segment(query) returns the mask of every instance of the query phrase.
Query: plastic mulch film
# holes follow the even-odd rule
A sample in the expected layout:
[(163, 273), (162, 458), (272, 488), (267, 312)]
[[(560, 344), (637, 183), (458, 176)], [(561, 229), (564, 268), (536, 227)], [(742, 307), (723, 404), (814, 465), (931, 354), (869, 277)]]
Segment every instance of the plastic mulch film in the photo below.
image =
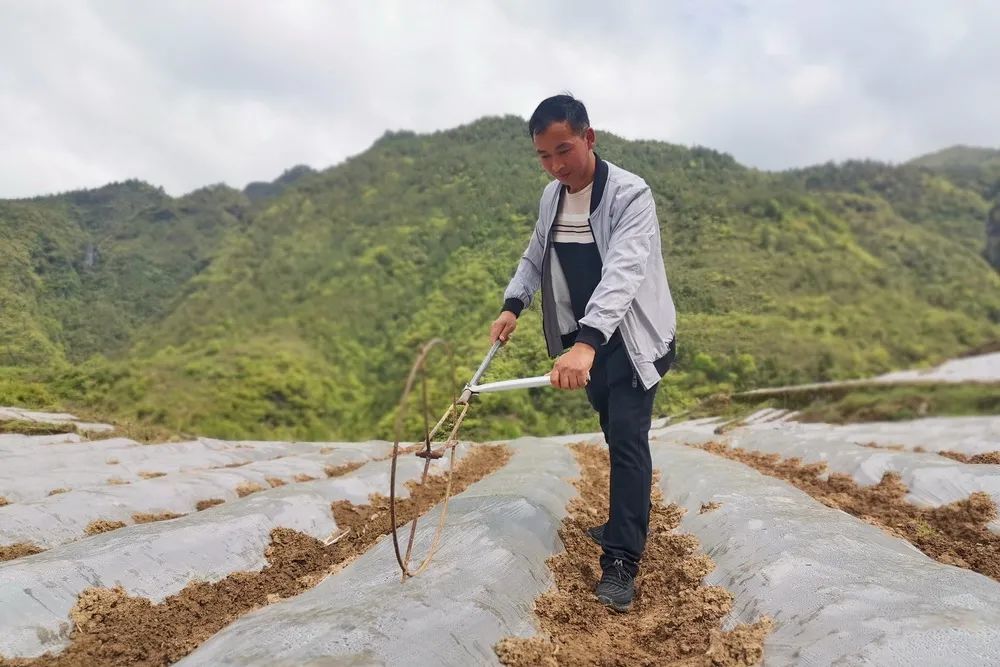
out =
[[(534, 598), (553, 584), (545, 559), (563, 548), (557, 533), (567, 502), (575, 493), (568, 480), (580, 474), (571, 452), (562, 444), (527, 437), (510, 442), (515, 452), (509, 464), (450, 500), (441, 546), (425, 572), (402, 583), (390, 539), (383, 539), (353, 563), (306, 593), (247, 615), (219, 633), (178, 665), (264, 665), (353, 664), (446, 665), (497, 664), (492, 645), (507, 635), (530, 636), (536, 632), (533, 610)], [(438, 516), (437, 508), (421, 520), (414, 554), (424, 555)]]
[(84, 439), (76, 433), (63, 433), (47, 435), (26, 435), (5, 433), (0, 435), (0, 454), (16, 453), (29, 451), (35, 447), (66, 443), (79, 443)]
[(797, 425), (797, 428), (827, 433), (830, 438), (860, 444), (874, 443), (880, 446), (899, 446), (909, 450), (919, 447), (931, 452), (950, 450), (971, 456), (1000, 450), (1000, 416), (978, 416), (974, 417), (937, 417), (899, 422), (874, 422), (843, 425), (809, 424)]
[[(830, 435), (826, 430), (756, 429), (735, 429), (721, 439), (735, 447), (777, 454), (784, 458), (799, 458), (805, 463), (825, 461), (829, 471), (849, 474), (860, 485), (872, 485), (878, 483), (886, 472), (896, 472), (908, 490), (907, 500), (918, 505), (935, 507), (968, 498), (973, 492), (981, 491), (990, 495), (996, 503), (1000, 503), (1000, 465), (966, 464), (935, 455), (864, 447)], [(1000, 529), (1000, 519), (988, 524), (993, 531)]]
[(125, 482), (133, 482), (170, 473), (240, 465), (257, 461), (317, 451), (314, 447), (285, 443), (247, 444), (202, 440), (177, 443), (142, 445), (125, 438), (87, 443), (56, 445), (36, 448), (32, 451), (4, 457), (4, 464), (0, 471), (0, 494), (11, 503), (37, 500), (46, 497), (53, 489), (75, 489), (97, 487)]
[(367, 461), (372, 452), (363, 445), (339, 445), (327, 454), (312, 453), (250, 463), (237, 467), (171, 473), (161, 477), (140, 480), (127, 484), (114, 484), (69, 491), (29, 502), (15, 503), (0, 508), (0, 546), (27, 543), (46, 549), (83, 537), (90, 522), (102, 520), (133, 523), (133, 514), (185, 514), (196, 511), (199, 502), (210, 500), (234, 501), (247, 489), (266, 489), (276, 484), (327, 478), (327, 471), (345, 464)]
[[(764, 665), (924, 665), (975, 666), (1000, 663), (1000, 584), (971, 571), (940, 564), (904, 542), (842, 512), (830, 509), (784, 482), (763, 475), (736, 462), (682, 445), (656, 443), (653, 448), (654, 467), (659, 469), (665, 499), (688, 509), (679, 530), (694, 534), (717, 565), (706, 583), (726, 587), (736, 599), (727, 623), (751, 622), (764, 615), (774, 618), (776, 628), (765, 640)], [(702, 503), (720, 503), (716, 509), (700, 514)]]
[[(265, 553), (273, 528), (282, 527), (297, 530), (323, 540), (338, 531), (329, 506), (337, 499), (366, 504), (371, 493), (387, 494), (390, 461), (371, 461), (348, 475), (270, 489), (173, 520), (131, 526), (77, 541), (31, 556), (0, 563), (0, 655), (7, 657), (30, 657), (65, 646), (71, 629), (68, 615), (79, 594), (88, 587), (122, 585), (127, 592), (159, 601), (193, 581), (215, 581), (237, 571), (257, 571), (266, 564)], [(414, 457), (399, 460), (398, 480), (419, 480), (424, 460)], [(432, 471), (444, 472), (446, 458), (433, 464)], [(461, 456), (468, 448), (459, 446), (455, 454)], [(405, 485), (400, 483), (397, 490), (406, 495)]]

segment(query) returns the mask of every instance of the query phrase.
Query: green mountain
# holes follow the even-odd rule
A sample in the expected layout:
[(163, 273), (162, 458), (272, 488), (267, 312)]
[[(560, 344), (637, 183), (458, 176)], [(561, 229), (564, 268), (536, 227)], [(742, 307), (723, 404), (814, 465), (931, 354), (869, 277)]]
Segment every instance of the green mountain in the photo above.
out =
[[(395, 407), (412, 362), (423, 342), (438, 336), (452, 343), (458, 383), (467, 380), (487, 349), (486, 333), (537, 216), (537, 197), (547, 180), (534, 159), (523, 119), (503, 116), (432, 134), (388, 133), (362, 154), (321, 172), (296, 167), (273, 184), (253, 184), (241, 192), (218, 186), (175, 199), (140, 183), (117, 184), (97, 191), (0, 204), (0, 306), (15, 312), (0, 332), (11, 347), (0, 352), (0, 400), (83, 408), (182, 430), (226, 437), (350, 438), (391, 435)], [(716, 151), (598, 135), (601, 155), (643, 176), (655, 191), (669, 277), (679, 312), (679, 362), (658, 395), (658, 411), (672, 411), (714, 391), (764, 385), (855, 377), (937, 360), (1000, 337), (1000, 277), (983, 257), (984, 227), (991, 200), (990, 161), (954, 176), (949, 162), (899, 166), (859, 161), (773, 174), (749, 169)], [(597, 428), (582, 394), (543, 389), (484, 397), (470, 413), (467, 434), (485, 437)], [(493, 378), (533, 375), (548, 371), (537, 307), (524, 313), (514, 340), (493, 365)], [(449, 364), (436, 353), (429, 375), (431, 413), (440, 413), (448, 401)], [(420, 411), (413, 404), (407, 422), (416, 430)]]

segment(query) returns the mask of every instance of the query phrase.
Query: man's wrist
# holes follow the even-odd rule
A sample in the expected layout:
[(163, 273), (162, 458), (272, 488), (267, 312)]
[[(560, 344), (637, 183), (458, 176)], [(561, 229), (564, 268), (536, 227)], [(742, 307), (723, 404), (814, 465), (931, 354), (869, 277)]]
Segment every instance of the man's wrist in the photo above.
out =
[(586, 344), (596, 352), (605, 341), (600, 331), (592, 327), (584, 325), (580, 329), (577, 335), (575, 342), (579, 344)]
[(517, 319), (524, 307), (524, 303), (518, 298), (507, 298), (504, 302), (501, 312), (508, 311), (512, 313)]

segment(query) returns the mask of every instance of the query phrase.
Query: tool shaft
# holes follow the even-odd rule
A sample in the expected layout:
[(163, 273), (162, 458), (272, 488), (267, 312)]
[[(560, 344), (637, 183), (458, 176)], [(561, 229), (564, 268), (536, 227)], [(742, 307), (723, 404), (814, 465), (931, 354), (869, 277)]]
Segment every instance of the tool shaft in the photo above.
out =
[(488, 393), (530, 388), (550, 386), (550, 379), (548, 375), (541, 376), (508, 380), (487, 383), (480, 385), (474, 385), (470, 386), (470, 390), (474, 393)]

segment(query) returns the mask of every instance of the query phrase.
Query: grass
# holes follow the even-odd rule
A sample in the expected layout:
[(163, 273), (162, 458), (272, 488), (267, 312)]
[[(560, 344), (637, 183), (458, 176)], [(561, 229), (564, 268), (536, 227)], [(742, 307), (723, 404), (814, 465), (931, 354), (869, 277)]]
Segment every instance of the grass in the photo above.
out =
[(0, 433), (10, 433), (24, 435), (48, 435), (77, 432), (75, 425), (71, 423), (44, 423), (21, 420), (4, 420), (0, 422)]

